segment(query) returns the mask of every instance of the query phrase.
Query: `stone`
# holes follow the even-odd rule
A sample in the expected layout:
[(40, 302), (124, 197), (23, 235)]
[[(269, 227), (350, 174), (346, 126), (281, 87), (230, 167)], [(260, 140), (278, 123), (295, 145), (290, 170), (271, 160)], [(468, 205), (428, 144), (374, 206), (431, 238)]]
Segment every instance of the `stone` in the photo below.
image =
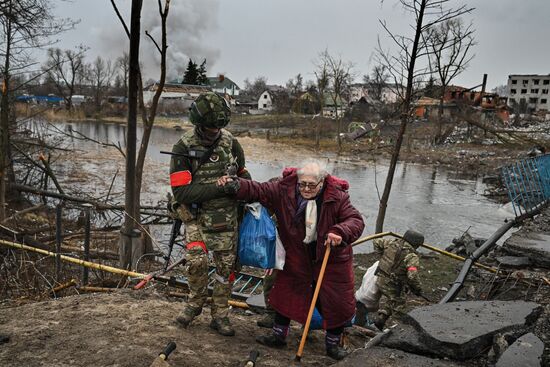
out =
[(516, 233), (506, 240), (502, 248), (509, 254), (528, 257), (532, 263), (536, 266), (550, 269), (550, 235), (545, 233), (538, 233), (533, 232), (529, 233), (523, 233), (519, 235)]
[(525, 334), (519, 338), (508, 348), (503, 353), (494, 367), (513, 367), (517, 366), (528, 367), (538, 367), (542, 365), (542, 357), (544, 349), (544, 345), (542, 341), (532, 333)]
[(464, 360), (478, 355), (481, 350), (487, 350), (492, 344), (494, 334), (510, 332), (514, 335), (520, 335), (526, 332), (529, 325), (534, 324), (543, 308), (534, 302), (516, 301), (464, 301), (426, 306), (414, 309), (402, 317), (402, 321), (413, 328), (396, 328), (388, 338), (381, 345), (421, 354), (442, 357), (446, 357), (457, 360)]
[(431, 367), (458, 367), (459, 365), (450, 361), (435, 359), (408, 353), (398, 350), (375, 346), (367, 349), (360, 349), (355, 351), (342, 361), (333, 366), (360, 367), (369, 366), (386, 367), (418, 367), (422, 366)]
[(502, 266), (512, 268), (521, 268), (528, 267), (531, 263), (530, 259), (528, 257), (506, 256), (501, 256), (496, 258), (497, 262)]

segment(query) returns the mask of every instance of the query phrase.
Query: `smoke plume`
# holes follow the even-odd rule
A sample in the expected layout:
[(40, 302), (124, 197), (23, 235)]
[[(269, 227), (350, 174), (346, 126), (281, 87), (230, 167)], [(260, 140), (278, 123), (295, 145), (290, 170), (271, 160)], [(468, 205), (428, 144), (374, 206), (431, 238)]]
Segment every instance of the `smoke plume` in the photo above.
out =
[[(167, 39), (168, 43), (167, 58), (167, 81), (174, 79), (181, 79), (186, 68), (189, 58), (199, 64), (206, 58), (208, 68), (214, 65), (221, 52), (214, 46), (205, 42), (206, 36), (218, 27), (219, 0), (176, 0), (171, 2), (167, 23)], [(140, 60), (144, 81), (149, 79), (158, 80), (160, 73), (160, 55), (153, 43), (145, 34), (145, 29), (152, 35), (160, 46), (161, 38), (161, 23), (157, 1), (151, 0), (145, 0), (143, 4), (141, 23)], [(102, 56), (114, 59), (128, 50), (129, 41), (120, 24), (116, 24), (115, 29), (104, 29), (100, 32)], [(119, 8), (129, 27), (129, 18), (130, 10), (127, 2), (125, 8), (119, 4)]]

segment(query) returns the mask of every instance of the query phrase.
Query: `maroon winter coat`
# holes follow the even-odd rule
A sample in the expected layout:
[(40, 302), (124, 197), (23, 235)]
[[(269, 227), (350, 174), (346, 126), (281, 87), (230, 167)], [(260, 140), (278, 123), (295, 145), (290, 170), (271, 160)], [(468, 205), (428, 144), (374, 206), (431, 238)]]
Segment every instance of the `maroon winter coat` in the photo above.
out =
[[(276, 214), (279, 234), (286, 251), (286, 256), (284, 270), (278, 271), (275, 283), (270, 294), (269, 302), (274, 309), (282, 315), (305, 325), (314, 290), (311, 286), (318, 278), (325, 250), (324, 243), (327, 233), (331, 232), (341, 236), (346, 243), (351, 244), (362, 234), (364, 223), (360, 214), (351, 204), (346, 190), (350, 187), (347, 182), (333, 176), (327, 176), (324, 183), (323, 200), (317, 224), (317, 242), (316, 259), (310, 259), (311, 255), (303, 241), (305, 234), (305, 226), (304, 221), (295, 222), (294, 218), (297, 208), (296, 188), (297, 180), (296, 169), (285, 169), (281, 181), (261, 183), (249, 180), (240, 180), (240, 187), (236, 198), (252, 202), (257, 201)], [(353, 261), (352, 246), (339, 246), (332, 248), (319, 295), (325, 330), (342, 326), (353, 317), (355, 310)]]

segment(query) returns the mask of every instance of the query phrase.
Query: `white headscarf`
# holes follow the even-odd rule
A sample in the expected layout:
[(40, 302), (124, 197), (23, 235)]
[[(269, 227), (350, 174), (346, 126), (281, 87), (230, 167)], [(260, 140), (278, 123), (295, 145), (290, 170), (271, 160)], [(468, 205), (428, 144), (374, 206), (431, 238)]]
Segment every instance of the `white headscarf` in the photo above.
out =
[(307, 244), (317, 240), (317, 233), (316, 229), (317, 225), (317, 204), (315, 199), (313, 200), (308, 200), (305, 213), (305, 237), (303, 242)]

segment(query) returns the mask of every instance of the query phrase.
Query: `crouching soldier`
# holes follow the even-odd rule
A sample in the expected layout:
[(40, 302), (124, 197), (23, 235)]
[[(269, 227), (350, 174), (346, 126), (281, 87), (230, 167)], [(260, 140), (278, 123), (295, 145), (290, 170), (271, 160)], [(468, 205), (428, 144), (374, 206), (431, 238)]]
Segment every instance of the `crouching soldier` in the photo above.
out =
[(380, 255), (379, 264), (376, 273), (378, 277), (377, 285), (381, 294), (378, 313), (374, 323), (377, 328), (382, 330), (387, 320), (393, 313), (400, 312), (405, 303), (405, 299), (403, 293), (405, 284), (415, 294), (421, 294), (421, 283), (418, 275), (419, 261), (419, 257), (416, 250), (424, 241), (423, 235), (411, 230), (407, 230), (401, 239), (379, 239), (373, 241), (375, 252)]
[(232, 336), (235, 332), (228, 318), (229, 307), (228, 301), (231, 294), (235, 261), (238, 224), (238, 203), (234, 197), (230, 186), (221, 187), (215, 184), (220, 176), (228, 175), (251, 178), (245, 168), (245, 160), (243, 151), (238, 141), (224, 128), (230, 121), (230, 109), (224, 98), (212, 92), (199, 95), (190, 108), (190, 120), (195, 128), (185, 133), (173, 147), (170, 171), (170, 181), (175, 201), (173, 206), (185, 226), (186, 247), (187, 247), (185, 272), (188, 279), (190, 291), (189, 299), (182, 312), (178, 315), (177, 321), (186, 328), (201, 312), (208, 295), (208, 254), (212, 254), (216, 269), (214, 277), (211, 312), (212, 320), (209, 326), (222, 335)]

